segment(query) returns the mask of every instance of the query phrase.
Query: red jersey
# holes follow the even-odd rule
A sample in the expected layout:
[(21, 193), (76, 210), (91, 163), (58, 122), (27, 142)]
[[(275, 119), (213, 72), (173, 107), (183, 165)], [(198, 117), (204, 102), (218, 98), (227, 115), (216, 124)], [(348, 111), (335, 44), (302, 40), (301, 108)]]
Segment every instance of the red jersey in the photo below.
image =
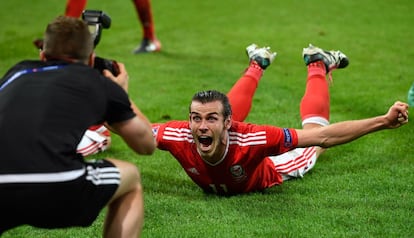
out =
[(266, 125), (258, 125), (241, 122), (233, 121), (232, 126), (229, 130), (229, 138), (227, 152), (221, 161), (213, 165), (202, 159), (198, 152), (190, 130), (188, 121), (171, 121), (164, 124), (154, 124), (153, 129), (158, 145), (158, 149), (169, 151), (177, 160), (191, 179), (206, 192), (229, 195), (263, 190), (272, 186), (283, 183), (282, 177), (274, 168), (274, 164), (267, 156), (278, 155), (295, 148), (298, 142), (296, 131), (293, 129), (282, 128)]

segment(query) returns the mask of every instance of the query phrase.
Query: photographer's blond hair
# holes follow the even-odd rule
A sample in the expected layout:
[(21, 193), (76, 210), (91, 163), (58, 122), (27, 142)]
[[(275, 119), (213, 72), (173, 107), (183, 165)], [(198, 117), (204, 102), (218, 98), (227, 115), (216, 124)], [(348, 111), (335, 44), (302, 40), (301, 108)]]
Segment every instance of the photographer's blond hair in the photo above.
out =
[(83, 20), (71, 17), (63, 16), (58, 16), (55, 20), (48, 24), (44, 34), (44, 47), (43, 49), (45, 56), (48, 60), (53, 59), (80, 61), (86, 63), (89, 61), (89, 57), (92, 53), (94, 49), (93, 38), (89, 30), (88, 26)]

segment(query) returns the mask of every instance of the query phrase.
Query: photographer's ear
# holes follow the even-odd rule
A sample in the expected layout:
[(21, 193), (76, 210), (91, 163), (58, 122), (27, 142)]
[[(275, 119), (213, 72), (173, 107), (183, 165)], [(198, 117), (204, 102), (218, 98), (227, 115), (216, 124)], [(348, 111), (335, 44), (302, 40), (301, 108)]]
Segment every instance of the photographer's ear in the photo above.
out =
[(95, 60), (95, 56), (96, 56), (94, 52), (90, 54), (88, 64), (90, 67), (94, 67)]
[(46, 61), (47, 60), (45, 54), (43, 50), (40, 50), (39, 52), (39, 56), (41, 61)]

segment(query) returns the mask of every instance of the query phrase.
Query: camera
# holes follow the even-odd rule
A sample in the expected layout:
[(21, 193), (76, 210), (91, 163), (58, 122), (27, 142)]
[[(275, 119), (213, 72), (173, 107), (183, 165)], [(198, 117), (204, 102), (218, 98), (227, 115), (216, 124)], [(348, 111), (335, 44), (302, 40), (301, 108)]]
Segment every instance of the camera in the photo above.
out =
[[(98, 10), (84, 10), (82, 13), (82, 19), (87, 23), (89, 27), (89, 31), (90, 31), (94, 40), (94, 47), (96, 47), (101, 39), (102, 29), (106, 29), (110, 28), (111, 22), (111, 18), (107, 14), (102, 11)], [(110, 71), (113, 75), (117, 76), (119, 73), (119, 68), (117, 63), (115, 60), (109, 59), (104, 58), (96, 56), (95, 59), (94, 68), (98, 70), (102, 73), (106, 69)]]

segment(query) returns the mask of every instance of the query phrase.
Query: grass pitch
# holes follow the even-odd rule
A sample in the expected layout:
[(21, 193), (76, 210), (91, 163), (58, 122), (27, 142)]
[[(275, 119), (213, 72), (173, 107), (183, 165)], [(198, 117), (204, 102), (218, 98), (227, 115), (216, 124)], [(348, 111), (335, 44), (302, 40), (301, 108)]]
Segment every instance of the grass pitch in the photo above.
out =
[[(252, 110), (246, 121), (290, 127), (300, 127), (299, 104), (305, 86), (306, 72), (301, 55), (302, 49), (310, 43), (328, 49), (339, 49), (349, 56), (351, 65), (346, 69), (333, 72), (334, 83), (331, 87), (331, 122), (368, 117), (385, 113), (390, 105), (397, 100), (406, 101), (408, 90), (414, 79), (414, 69), (411, 64), (414, 58), (414, 33), (412, 29), (414, 2), (409, 0), (387, 1), (353, 1), (341, 0), (330, 2), (320, 0), (308, 1), (251, 1), (247, 0), (229, 1), (211, 0), (207, 1), (165, 0), (152, 1), (156, 32), (163, 46), (162, 53), (135, 56), (131, 52), (141, 39), (141, 30), (132, 3), (128, 1), (106, 1), (90, 0), (86, 8), (103, 10), (112, 17), (112, 27), (104, 32), (96, 51), (99, 56), (116, 59), (126, 64), (130, 77), (130, 95), (152, 122), (161, 122), (167, 119), (186, 119), (188, 104), (193, 94), (200, 89), (216, 89), (227, 92), (249, 63), (244, 50), (250, 43), (270, 46), (279, 53), (274, 63), (267, 69), (257, 90)], [(150, 157), (134, 155), (116, 135), (111, 150), (98, 156), (109, 156), (134, 162), (141, 169), (145, 191), (145, 224), (142, 237), (412, 237), (414, 230), (414, 194), (413, 127), (410, 123), (402, 128), (369, 135), (354, 142), (330, 149), (320, 157), (314, 169), (302, 179), (288, 182), (265, 192), (225, 198), (206, 195), (187, 177), (178, 164), (168, 153), (159, 151)], [(42, 0), (22, 1), (6, 1), (0, 10), (0, 73), (4, 74), (9, 67), (21, 59), (37, 59), (38, 53), (30, 41), (41, 36), (46, 24), (64, 11), (65, 1)], [(5, 233), (2, 237), (100, 237), (105, 210), (91, 227), (47, 230), (23, 226)]]

